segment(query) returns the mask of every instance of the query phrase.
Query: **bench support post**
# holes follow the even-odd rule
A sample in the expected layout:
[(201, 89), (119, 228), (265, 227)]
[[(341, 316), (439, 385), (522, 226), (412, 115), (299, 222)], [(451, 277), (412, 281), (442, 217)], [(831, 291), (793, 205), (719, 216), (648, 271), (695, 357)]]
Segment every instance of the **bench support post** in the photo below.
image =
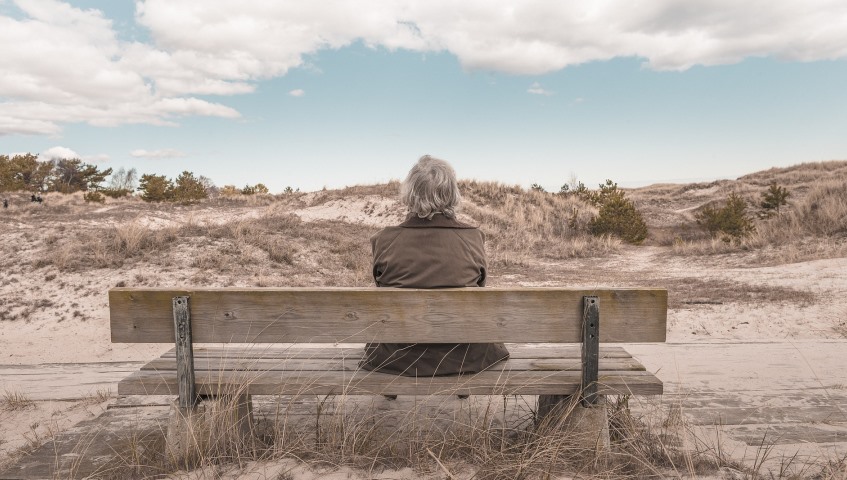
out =
[(173, 297), (173, 312), (175, 332), (176, 355), (178, 390), (178, 406), (184, 412), (194, 408), (197, 404), (191, 331), (189, 300), (188, 296)]
[(583, 296), (583, 322), (582, 329), (583, 333), (582, 352), (582, 387), (581, 402), (583, 406), (589, 407), (597, 403), (599, 399), (597, 382), (599, 369), (599, 323), (600, 319), (599, 308), (599, 299), (595, 296)]
[[(601, 399), (597, 392), (597, 382), (599, 375), (599, 299), (595, 296), (584, 296), (583, 300), (582, 341), (582, 373), (581, 390), (579, 398), (581, 406), (590, 407), (599, 403)], [(564, 414), (574, 407), (569, 405), (572, 395), (539, 395), (538, 408), (538, 419), (543, 419), (555, 411)]]

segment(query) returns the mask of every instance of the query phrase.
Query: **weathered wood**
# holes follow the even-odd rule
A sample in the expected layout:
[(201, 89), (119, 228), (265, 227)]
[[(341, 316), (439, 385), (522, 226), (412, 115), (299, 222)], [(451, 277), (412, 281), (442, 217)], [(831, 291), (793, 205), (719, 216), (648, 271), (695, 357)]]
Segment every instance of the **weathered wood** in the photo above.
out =
[(595, 296), (585, 296), (583, 300), (583, 331), (582, 354), (582, 384), (581, 401), (582, 405), (588, 407), (598, 402), (597, 384), (599, 365), (599, 354), (600, 320), (599, 299)]
[[(195, 357), (194, 364), (195, 371), (232, 371), (255, 370), (259, 371), (274, 370), (295, 372), (302, 371), (326, 371), (330, 370), (345, 371), (355, 371), (360, 369), (359, 365), (362, 355), (343, 358), (303, 358), (269, 359)], [(523, 371), (532, 370), (537, 371), (558, 370), (581, 371), (581, 362), (580, 358), (558, 358), (544, 359), (512, 358), (491, 367), (489, 371)], [(637, 371), (646, 369), (640, 363), (631, 358), (606, 358), (599, 360), (599, 370)], [(174, 358), (158, 358), (144, 365), (141, 369), (156, 371), (176, 371), (176, 363)]]
[(109, 291), (112, 341), (128, 343), (169, 342), (174, 336), (169, 305), (173, 296), (190, 296), (192, 300), (192, 321), (194, 328), (194, 341), (198, 343), (269, 343), (292, 342), (327, 343), (362, 342), (412, 342), (451, 343), (460, 338), (465, 342), (529, 342), (576, 343), (582, 340), (582, 296), (595, 295), (603, 302), (604, 327), (600, 342), (663, 342), (666, 335), (667, 290), (661, 289), (642, 289), (482, 288), (426, 290), (379, 288), (337, 288), (327, 289), (275, 288), (227, 289), (209, 288), (190, 290), (116, 288)]
[[(351, 357), (360, 358), (363, 353), (363, 345), (352, 347), (314, 347), (298, 345), (282, 346), (262, 344), (243, 346), (236, 344), (227, 346), (195, 346), (193, 350), (195, 360), (205, 357), (209, 358), (282, 359), (296, 358), (313, 359), (334, 359)], [(581, 346), (576, 344), (541, 345), (522, 344), (506, 344), (511, 359), (581, 358)], [(600, 348), (600, 358), (633, 358), (623, 347), (610, 344), (602, 344)], [(173, 348), (163, 354), (160, 358), (175, 358), (175, 350)]]
[[(213, 395), (221, 391), (241, 391), (254, 395), (320, 395), (335, 394), (358, 395), (427, 395), (436, 394), (459, 395), (511, 395), (515, 394), (538, 395), (571, 395), (579, 392), (581, 385), (581, 371), (483, 372), (471, 375), (412, 378), (365, 371), (349, 372), (330, 371), (326, 372), (306, 371), (296, 373), (285, 371), (262, 371), (224, 372), (196, 371), (197, 394)], [(649, 372), (639, 371), (606, 371), (598, 377), (598, 394), (608, 395), (615, 394), (656, 395), (663, 392), (662, 382)], [(176, 393), (178, 388), (175, 376), (171, 372), (139, 371), (119, 383), (118, 393), (122, 395), (171, 395)]]
[(179, 407), (185, 411), (196, 406), (195, 380), (195, 373), (192, 346), (191, 315), (190, 317), (189, 296), (172, 297), (172, 309), (175, 337), (176, 365), (178, 385)]

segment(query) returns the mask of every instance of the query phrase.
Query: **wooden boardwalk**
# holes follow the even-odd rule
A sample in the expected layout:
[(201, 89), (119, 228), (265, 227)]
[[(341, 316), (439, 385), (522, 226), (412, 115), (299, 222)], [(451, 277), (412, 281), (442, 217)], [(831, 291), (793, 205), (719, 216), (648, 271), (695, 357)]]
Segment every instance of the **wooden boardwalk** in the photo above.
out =
[[(628, 351), (665, 382), (665, 395), (635, 406), (640, 411), (678, 412), (694, 429), (705, 444), (720, 440), (724, 452), (732, 458), (752, 464), (766, 446), (770, 460), (776, 468), (781, 459), (796, 456), (796, 463), (806, 462), (813, 464), (847, 455), (847, 340), (766, 343), (626, 344)], [(132, 431), (137, 436), (160, 435), (168, 410), (166, 397), (134, 397), (120, 400), (100, 417), (83, 422), (63, 433), (11, 468), (1, 473), (0, 478), (53, 478), (57, 465), (64, 473), (63, 477), (80, 478), (107, 465), (108, 455), (114, 456), (115, 446), (126, 441), (126, 433)], [(25, 392), (35, 400), (84, 398), (101, 389), (115, 390), (116, 382), (142, 366), (141, 362), (122, 363), (62, 364), (24, 366), (0, 366), (0, 388)], [(409, 409), (409, 404), (397, 400), (379, 408)], [(307, 415), (312, 406), (304, 405), (302, 412)], [(92, 459), (87, 465), (78, 460), (83, 457)]]

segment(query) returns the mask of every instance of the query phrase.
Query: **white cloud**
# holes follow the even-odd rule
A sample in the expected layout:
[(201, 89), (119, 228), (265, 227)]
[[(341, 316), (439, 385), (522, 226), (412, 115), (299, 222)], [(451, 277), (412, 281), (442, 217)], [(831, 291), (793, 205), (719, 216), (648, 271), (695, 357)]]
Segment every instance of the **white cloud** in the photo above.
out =
[(151, 43), (121, 41), (113, 22), (96, 10), (75, 8), (56, 0), (15, 0), (25, 18), (0, 17), (0, 103), (0, 134), (58, 134), (64, 124), (86, 122), (95, 125), (145, 124), (174, 125), (184, 116), (239, 117), (236, 109), (197, 96), (250, 94), (260, 80), (284, 75), (292, 68), (307, 67), (304, 58), (321, 50), (342, 48), (358, 41), (370, 46), (425, 52), (447, 51), (456, 56), (464, 68), (536, 75), (587, 62), (622, 57), (642, 57), (647, 67), (660, 70), (684, 70), (692, 66), (736, 63), (748, 57), (770, 56), (796, 62), (847, 58), (847, 2), (832, 0), (731, 1), (727, 0), (578, 1), (534, 0), (519, 3), (505, 0), (379, 0), (303, 2), (247, 2), (231, 0), (138, 0), (135, 22), (150, 32)]
[(102, 163), (110, 160), (110, 156), (106, 154), (86, 155), (81, 155), (75, 151), (67, 147), (59, 146), (55, 146), (43, 151), (38, 157), (43, 160), (79, 159), (86, 163)]
[(130, 155), (137, 158), (154, 158), (158, 159), (165, 158), (171, 158), (184, 157), (187, 155), (185, 153), (178, 150), (172, 149), (148, 150), (142, 149), (136, 149), (131, 152)]
[(301, 97), (305, 95), (305, 91), (302, 89), (294, 89), (289, 92), (289, 95), (295, 97)]
[[(96, 10), (81, 10), (55, 0), (17, 0), (16, 4), (27, 17), (22, 19), (0, 16), (0, 99), (0, 134), (58, 134), (63, 124), (83, 122), (99, 126), (111, 126), (132, 123), (175, 125), (178, 118), (192, 115), (238, 117), (238, 112), (230, 107), (188, 96), (192, 94), (250, 93), (253, 87), (242, 82), (228, 83), (218, 78), (203, 78), (203, 72), (197, 69), (187, 69), (173, 60), (171, 54), (156, 50), (153, 46), (136, 43), (128, 44), (118, 41), (112, 22)], [(195, 88), (185, 88), (186, 83), (194, 84)], [(160, 59), (159, 65), (150, 59)]]
[(51, 148), (50, 148), (41, 153), (39, 157), (43, 160), (79, 159), (80, 155), (73, 150), (69, 148), (61, 146), (56, 146)]
[(103, 163), (107, 162), (111, 160), (110, 156), (107, 154), (99, 154), (95, 155), (91, 155), (85, 156), (81, 159), (87, 163)]
[(553, 92), (547, 90), (543, 88), (539, 82), (534, 82), (527, 91), (527, 92), (531, 94), (548, 96), (553, 95)]

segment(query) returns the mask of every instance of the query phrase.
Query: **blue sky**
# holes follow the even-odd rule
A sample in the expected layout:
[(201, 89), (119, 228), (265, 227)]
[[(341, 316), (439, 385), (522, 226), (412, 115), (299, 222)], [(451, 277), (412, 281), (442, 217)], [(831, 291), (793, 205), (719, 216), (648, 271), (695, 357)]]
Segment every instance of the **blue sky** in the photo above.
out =
[(218, 185), (263, 182), (276, 192), (287, 186), (308, 190), (401, 179), (420, 154), (431, 154), (451, 161), (460, 177), (528, 185), (535, 182), (555, 191), (573, 175), (592, 187), (609, 177), (626, 186), (730, 178), (775, 166), (847, 158), (847, 6), (834, 2), (769, 2), (766, 15), (754, 1), (741, 6), (713, 1), (648, 2), (638, 12), (622, 8), (627, 2), (585, 3), (563, 9), (558, 2), (537, 0), (518, 10), (508, 2), (469, 2), (457, 11), (451, 2), (369, 1), (308, 6), (278, 2), (260, 7), (244, 6), (244, 2), (171, 0), (58, 2), (53, 0), (0, 1), (0, 154), (34, 152), (43, 157), (74, 155), (98, 165), (175, 176), (184, 169), (209, 177)]

